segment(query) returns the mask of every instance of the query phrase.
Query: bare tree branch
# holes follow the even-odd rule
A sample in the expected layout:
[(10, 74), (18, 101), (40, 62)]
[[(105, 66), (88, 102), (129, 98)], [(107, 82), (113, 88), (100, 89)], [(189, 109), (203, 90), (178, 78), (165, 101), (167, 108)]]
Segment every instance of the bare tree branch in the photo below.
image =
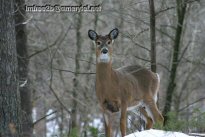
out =
[(97, 74), (93, 72), (88, 73), (90, 72), (76, 72), (69, 70), (62, 69), (54, 68), (53, 69), (53, 70), (64, 71), (62, 72), (67, 72), (75, 74)]
[(205, 97), (201, 97), (203, 98), (200, 98), (193, 102), (184, 107), (179, 109), (178, 112), (182, 111), (192, 105), (201, 101), (205, 100)]
[(178, 60), (178, 63), (180, 63), (182, 59), (184, 56), (184, 55), (186, 52), (188, 48), (191, 44), (190, 43), (192, 42), (189, 42), (183, 51), (181, 55)]
[[(55, 46), (55, 44), (56, 46), (59, 41), (60, 41), (60, 42), (64, 40), (64, 39), (67, 35), (68, 31), (70, 30), (72, 25), (70, 25), (67, 30), (65, 34), (63, 35), (65, 36), (59, 35), (59, 36), (53, 43), (49, 45), (45, 48), (41, 50), (37, 51), (36, 52), (31, 54), (31, 55), (28, 56), (29, 59), (36, 55), (46, 51), (47, 50)], [(63, 32), (63, 29), (62, 30)]]
[[(53, 88), (52, 89), (53, 75), (53, 68), (52, 70), (53, 66), (53, 60), (57, 52), (57, 51), (60, 47), (62, 43), (62, 42), (61, 40), (58, 46), (55, 51), (51, 57), (50, 67), (50, 71), (51, 75), (50, 82), (49, 86), (50, 90), (53, 94), (59, 103), (68, 113), (69, 114), (71, 114), (71, 110), (70, 112), (67, 108), (62, 102), (58, 96), (55, 92)], [(68, 32), (70, 29), (71, 25), (70, 25), (67, 30), (64, 36), (65, 38), (67, 36)]]
[(156, 13), (155, 17), (156, 16), (157, 16), (161, 13), (175, 8), (177, 7), (173, 6), (172, 7), (168, 7), (157, 12)]
[(41, 121), (43, 120), (49, 116), (53, 115), (53, 114), (57, 113), (57, 110), (54, 111), (44, 116), (37, 120), (32, 124), (33, 126), (37, 124)]
[(135, 45), (141, 48), (146, 50), (146, 51), (150, 52), (150, 49), (149, 49), (142, 45), (138, 43), (134, 40), (136, 36), (133, 37), (129, 34), (124, 36), (126, 37), (124, 38), (129, 38)]
[[(89, 64), (96, 65), (96, 63), (94, 63), (94, 62), (82, 59), (77, 59), (77, 60), (89, 63)], [(69, 56), (67, 55), (66, 57), (76, 60), (76, 58), (71, 56)]]
[(68, 113), (69, 114), (71, 114), (71, 110), (70, 112), (65, 105), (64, 105), (60, 99), (51, 86), (49, 87), (51, 91), (59, 103)]
[(171, 72), (169, 68), (166, 66), (160, 63), (158, 63), (156, 64), (162, 67), (168, 71), (170, 73)]
[(132, 55), (136, 58), (142, 60), (146, 62), (152, 62), (150, 60), (139, 57), (140, 56)]

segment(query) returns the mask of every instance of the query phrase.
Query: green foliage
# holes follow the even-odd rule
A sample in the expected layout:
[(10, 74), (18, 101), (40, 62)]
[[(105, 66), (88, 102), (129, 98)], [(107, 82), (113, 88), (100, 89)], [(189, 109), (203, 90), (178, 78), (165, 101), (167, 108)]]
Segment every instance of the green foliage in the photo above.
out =
[(69, 137), (79, 137), (78, 134), (78, 129), (77, 128), (73, 128), (72, 130), (71, 128), (70, 135)]
[(98, 129), (99, 128), (96, 128), (92, 126), (87, 126), (85, 130), (84, 130), (82, 134), (81, 132), (80, 134), (79, 129), (75, 128), (71, 129), (69, 137), (105, 137), (102, 133), (101, 135)]
[(201, 112), (198, 108), (194, 110), (193, 113), (193, 117), (190, 121), (189, 123), (191, 123), (192, 128), (199, 129), (197, 130), (201, 130), (205, 129), (205, 112)]
[(91, 137), (98, 137), (98, 129), (94, 127), (89, 127), (89, 131), (91, 135)]
[(205, 129), (205, 112), (201, 112), (199, 109), (195, 109), (192, 114), (191, 116), (192, 116), (189, 120), (183, 119), (177, 117), (177, 113), (172, 111), (167, 114), (168, 118), (167, 124), (163, 127), (162, 128), (159, 124), (155, 124), (153, 128), (160, 129), (168, 131), (181, 131), (186, 132), (190, 130), (191, 129), (192, 131), (196, 130)]
[(164, 128), (164, 130), (175, 131), (179, 131), (180, 129), (180, 131), (186, 128), (186, 121), (179, 119), (177, 119), (177, 113), (175, 112), (169, 112), (168, 115), (168, 119), (167, 123)]

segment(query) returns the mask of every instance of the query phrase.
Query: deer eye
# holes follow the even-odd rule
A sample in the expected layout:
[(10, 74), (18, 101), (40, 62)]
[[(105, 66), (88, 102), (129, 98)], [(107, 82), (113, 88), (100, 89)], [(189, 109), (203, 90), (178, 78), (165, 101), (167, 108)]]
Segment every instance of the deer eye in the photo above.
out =
[(107, 44), (109, 45), (111, 42), (112, 41), (108, 41)]
[(101, 42), (99, 41), (96, 42), (97, 45), (101, 45)]

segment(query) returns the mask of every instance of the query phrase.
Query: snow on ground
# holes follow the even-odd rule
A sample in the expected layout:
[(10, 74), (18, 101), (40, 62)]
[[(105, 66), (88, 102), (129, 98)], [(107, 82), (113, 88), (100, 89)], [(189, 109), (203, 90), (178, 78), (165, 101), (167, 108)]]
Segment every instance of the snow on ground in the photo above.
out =
[(132, 134), (125, 136), (128, 137), (197, 137), (195, 136), (190, 136), (183, 133), (177, 132), (166, 131), (160, 130), (159, 130), (152, 129), (143, 131), (139, 132), (136, 132)]

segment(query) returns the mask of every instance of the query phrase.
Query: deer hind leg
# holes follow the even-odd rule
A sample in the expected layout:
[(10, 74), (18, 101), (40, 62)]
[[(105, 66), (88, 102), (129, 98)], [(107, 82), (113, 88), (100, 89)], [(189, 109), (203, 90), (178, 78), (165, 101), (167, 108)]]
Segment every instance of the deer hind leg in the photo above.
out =
[(109, 115), (104, 113), (103, 116), (104, 120), (104, 124), (105, 128), (106, 137), (112, 137), (112, 129), (111, 120)]
[(142, 118), (145, 122), (146, 123), (145, 127), (146, 125), (145, 129), (149, 129), (153, 127), (153, 122), (151, 117), (149, 116), (148, 116), (147, 112), (146, 112), (144, 107), (140, 107), (139, 110), (142, 115), (144, 116)]
[(154, 123), (160, 123), (158, 124), (163, 125), (164, 119), (162, 115), (158, 109), (156, 104), (153, 98), (149, 97), (151, 98), (148, 98), (144, 100), (145, 106), (145, 108), (148, 114), (152, 119)]

